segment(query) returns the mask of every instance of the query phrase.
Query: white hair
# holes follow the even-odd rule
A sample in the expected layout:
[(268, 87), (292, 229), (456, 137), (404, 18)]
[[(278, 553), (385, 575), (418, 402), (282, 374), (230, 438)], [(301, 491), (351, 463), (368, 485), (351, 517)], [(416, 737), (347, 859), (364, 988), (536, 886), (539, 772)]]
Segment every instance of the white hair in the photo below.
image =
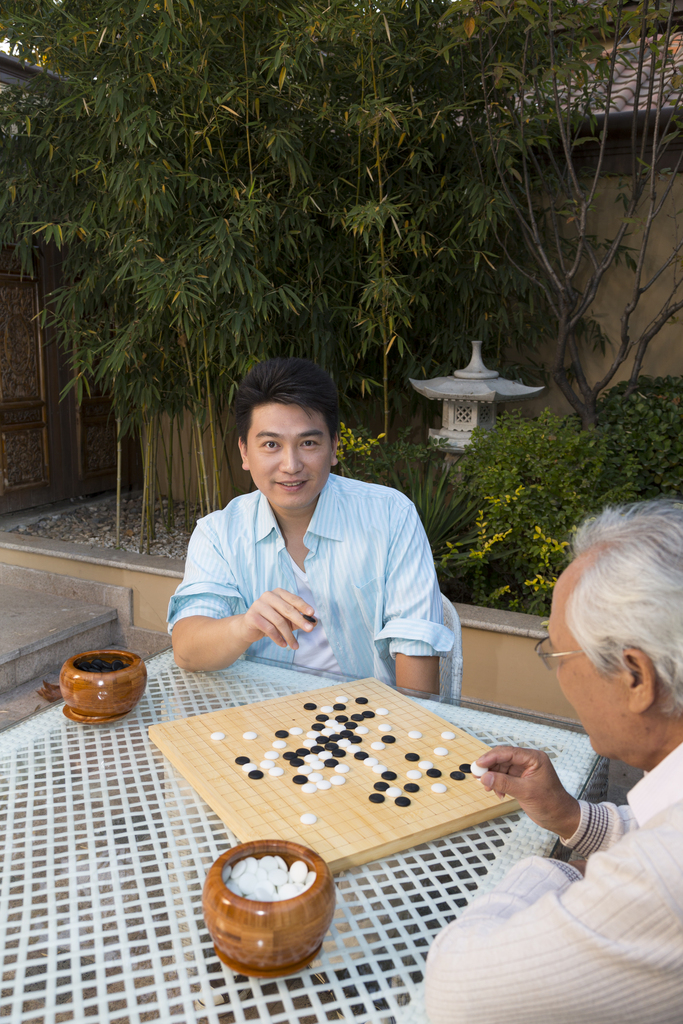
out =
[(567, 622), (579, 645), (601, 675), (610, 676), (627, 667), (623, 654), (624, 649), (631, 647), (641, 650), (651, 659), (664, 694), (663, 712), (672, 715), (683, 715), (683, 501), (661, 499), (632, 505), (607, 508), (599, 516), (587, 520), (578, 528), (572, 545), (574, 557), (591, 555), (567, 603)]

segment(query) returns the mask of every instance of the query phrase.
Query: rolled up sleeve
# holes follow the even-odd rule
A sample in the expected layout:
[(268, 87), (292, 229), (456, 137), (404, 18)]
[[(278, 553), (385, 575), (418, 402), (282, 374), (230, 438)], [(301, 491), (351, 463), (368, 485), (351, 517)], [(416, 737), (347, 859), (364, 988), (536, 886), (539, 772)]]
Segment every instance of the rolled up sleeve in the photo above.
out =
[(169, 633), (178, 620), (194, 615), (204, 615), (215, 618), (223, 618), (246, 611), (246, 605), (231, 566), (217, 540), (212, 524), (205, 519), (198, 522), (189, 544), (184, 579), (169, 602), (168, 617)]
[(373, 638), (380, 657), (395, 657), (398, 652), (415, 656), (434, 655), (444, 656), (453, 648), (454, 638), (452, 632), (443, 625), (443, 603), (437, 580), (432, 554), (427, 537), (416, 510), (412, 504), (403, 507), (393, 534), (388, 557), (385, 577), (383, 627)]

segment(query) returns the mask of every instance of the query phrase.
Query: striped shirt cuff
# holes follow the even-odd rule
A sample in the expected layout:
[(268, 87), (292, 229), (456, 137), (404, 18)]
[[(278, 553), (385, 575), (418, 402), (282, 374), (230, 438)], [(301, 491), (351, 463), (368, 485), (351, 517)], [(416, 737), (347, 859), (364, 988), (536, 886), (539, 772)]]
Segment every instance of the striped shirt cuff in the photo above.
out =
[(611, 830), (612, 821), (607, 807), (602, 804), (593, 804), (580, 800), (579, 802), (581, 815), (579, 826), (573, 835), (567, 838), (561, 838), (561, 843), (584, 857), (602, 848)]
[(390, 641), (389, 649), (392, 657), (395, 658), (397, 653), (401, 653), (410, 656), (435, 656), (436, 652), (430, 644), (424, 641), (399, 638), (395, 638)]

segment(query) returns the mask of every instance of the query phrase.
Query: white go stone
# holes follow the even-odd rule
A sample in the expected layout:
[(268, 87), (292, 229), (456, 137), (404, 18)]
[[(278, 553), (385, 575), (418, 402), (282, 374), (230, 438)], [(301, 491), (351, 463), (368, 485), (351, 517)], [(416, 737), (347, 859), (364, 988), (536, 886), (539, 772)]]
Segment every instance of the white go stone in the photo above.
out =
[(439, 756), (444, 756), (448, 755), (449, 752), (447, 748), (443, 747), (436, 747), (438, 748), (434, 748), (434, 753)]
[(260, 768), (263, 769), (268, 770), (275, 767), (275, 762), (269, 759), (265, 759), (260, 762)]
[(334, 709), (332, 706), (322, 706), (320, 710), (323, 714), (324, 713), (328, 714), (333, 713)]
[(383, 723), (378, 726), (378, 731), (383, 732), (387, 732), (391, 731), (392, 726), (388, 723)]
[(355, 729), (356, 734), (364, 735), (368, 733), (369, 729), (365, 726), (360, 725), (356, 730)]
[(419, 731), (415, 730), (412, 730), (408, 732), (408, 733), (409, 738), (416, 739), (421, 739), (423, 734)]
[(306, 740), (317, 739), (318, 737), (318, 732), (314, 731), (310, 731), (306, 733), (306, 739), (302, 742), (306, 743)]
[(317, 787), (315, 782), (308, 782), (300, 787), (301, 792), (305, 793), (310, 794), (317, 792)]
[(270, 902), (274, 900), (276, 896), (276, 889), (274, 885), (266, 879), (267, 880), (260, 881), (253, 894), (253, 898), (262, 902)]
[(268, 770), (268, 774), (273, 777), (278, 777), (284, 775), (284, 769), (276, 766)]
[(475, 761), (471, 765), (471, 772), (474, 777), (480, 778), (489, 771), (489, 769), (478, 765)]
[(212, 741), (220, 741), (225, 739), (225, 733), (219, 731), (211, 733), (210, 737)]
[(372, 767), (373, 773), (380, 775), (387, 771), (388, 771), (388, 767), (384, 764), (378, 763)]
[(367, 767), (373, 767), (379, 763), (378, 759), (373, 757), (367, 757), (362, 763)]
[(232, 879), (237, 880), (247, 870), (247, 866), (246, 859), (242, 859), (236, 863), (232, 867)]
[[(289, 875), (286, 866), (283, 868), (279, 866), (275, 866), (269, 873), (269, 879), (277, 887), (286, 884), (289, 879)], [(281, 864), (285, 864), (283, 860)]]
[(391, 786), (385, 792), (385, 796), (395, 798), (401, 795), (402, 791), (399, 787)]
[(334, 771), (339, 774), (345, 774), (349, 772), (349, 765), (339, 763), (334, 767)]
[[(278, 896), (279, 900), (286, 900), (299, 895), (301, 890), (295, 883), (287, 882), (278, 892)], [(301, 816), (301, 820), (303, 824), (314, 824), (317, 819), (315, 815), (306, 814)], [(311, 819), (312, 817), (313, 821), (305, 820), (303, 819)]]
[(256, 877), (258, 882), (264, 881), (268, 879), (268, 873), (261, 863), (259, 859), (256, 873)]
[(433, 792), (441, 794), (447, 792), (447, 786), (442, 783), (435, 783), (430, 787)]
[(290, 882), (301, 883), (305, 882), (308, 872), (308, 866), (303, 860), (297, 860), (290, 866), (289, 873)]
[(274, 856), (266, 855), (261, 858), (259, 862), (260, 867), (264, 869), (269, 876), (272, 871), (277, 869), (276, 862)]
[(279, 750), (284, 748), (288, 745), (287, 744), (284, 740), (275, 740), (272, 744), (273, 747)]
[(422, 773), (416, 769), (412, 769), (406, 773), (407, 777), (411, 779), (418, 779), (422, 777)]
[(385, 716), (389, 714), (389, 711), (385, 708), (381, 707), (375, 709), (375, 713), (382, 716)]
[(229, 879), (232, 872), (232, 868), (230, 864), (225, 864), (222, 870), (222, 879), (226, 884)]
[(309, 778), (309, 782), (318, 782), (325, 777), (319, 772), (315, 771), (310, 774)]
[(243, 733), (243, 739), (248, 740), (252, 740), (258, 738), (258, 734), (252, 731), (248, 731)]
[(338, 741), (338, 745), (343, 748), (344, 748), (348, 747), (352, 745), (350, 740), (347, 738), (342, 738), (342, 739)]
[(300, 735), (303, 733), (303, 729), (299, 727), (292, 727), (289, 731), (291, 735)]
[(385, 744), (379, 741), (376, 741), (371, 743), (371, 748), (375, 750), (384, 750), (385, 748)]
[(317, 821), (317, 816), (310, 813), (305, 813), (300, 818), (301, 823), (307, 825), (314, 825)]
[(275, 862), (275, 866), (281, 870), (286, 874), (288, 873), (288, 866), (282, 857), (276, 854), (273, 858)]
[(249, 762), (249, 763), (242, 765), (242, 770), (246, 773), (259, 769), (256, 764)]
[(230, 879), (226, 884), (226, 886), (230, 891), (239, 896), (243, 896), (244, 894), (242, 890), (237, 881)]
[(323, 779), (315, 784), (318, 790), (324, 791), (331, 788), (331, 781)]
[(308, 753), (310, 754), (304, 755), (303, 760), (307, 762), (317, 761), (318, 759), (318, 755), (313, 753)]
[(451, 731), (445, 731), (441, 733), (441, 738), (445, 740), (452, 740), (456, 738), (456, 734)]
[(307, 888), (311, 886), (315, 881), (317, 877), (317, 873), (311, 870), (307, 874), (307, 876), (304, 884)]
[(309, 775), (313, 772), (313, 768), (309, 765), (305, 764), (297, 769), (298, 773), (305, 775)]
[(432, 762), (428, 760), (424, 760), (419, 762), (418, 767), (424, 770), (432, 769), (434, 766)]
[(347, 703), (351, 699), (346, 695), (339, 695), (335, 697), (335, 702), (340, 703)]
[(239, 883), (240, 887), (245, 895), (249, 895), (254, 892), (258, 885), (259, 884), (255, 874), (245, 870), (245, 873), (240, 876)]
[(337, 786), (345, 784), (345, 780), (344, 776), (340, 775), (336, 775), (330, 779), (331, 785), (335, 785)]
[(264, 753), (264, 759), (274, 760), (273, 761), (277, 760), (280, 756), (278, 752), (273, 750), (269, 750)]
[(326, 728), (321, 731), (320, 735), (328, 737), (333, 734), (334, 730), (330, 728)]

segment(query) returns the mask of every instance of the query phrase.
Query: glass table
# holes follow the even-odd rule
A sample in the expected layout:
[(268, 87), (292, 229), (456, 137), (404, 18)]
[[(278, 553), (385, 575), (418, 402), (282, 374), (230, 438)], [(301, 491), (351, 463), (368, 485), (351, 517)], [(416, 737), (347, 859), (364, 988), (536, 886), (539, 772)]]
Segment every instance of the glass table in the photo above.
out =
[[(178, 669), (169, 650), (148, 661), (148, 687), (140, 704), (125, 720), (109, 726), (81, 726), (66, 720), (59, 703), (0, 733), (0, 759), (2, 984), (0, 990), (0, 1024), (51, 1024), (64, 1021), (130, 1024), (146, 1021), (217, 1024), (268, 1021), (278, 1024), (320, 1024), (338, 1019), (370, 1024), (427, 1024), (422, 999), (424, 964), (431, 939), (476, 896), (491, 887), (523, 856), (550, 854), (557, 839), (517, 812), (337, 875), (337, 909), (320, 957), (300, 974), (276, 980), (257, 980), (234, 974), (217, 959), (202, 917), (201, 896), (206, 871), (217, 856), (238, 841), (147, 738), (150, 724), (329, 685), (318, 677), (244, 659), (223, 672), (191, 674)], [(489, 744), (507, 743), (541, 748), (550, 755), (566, 788), (576, 796), (585, 792), (598, 762), (585, 734), (455, 706), (429, 702), (428, 708)]]

